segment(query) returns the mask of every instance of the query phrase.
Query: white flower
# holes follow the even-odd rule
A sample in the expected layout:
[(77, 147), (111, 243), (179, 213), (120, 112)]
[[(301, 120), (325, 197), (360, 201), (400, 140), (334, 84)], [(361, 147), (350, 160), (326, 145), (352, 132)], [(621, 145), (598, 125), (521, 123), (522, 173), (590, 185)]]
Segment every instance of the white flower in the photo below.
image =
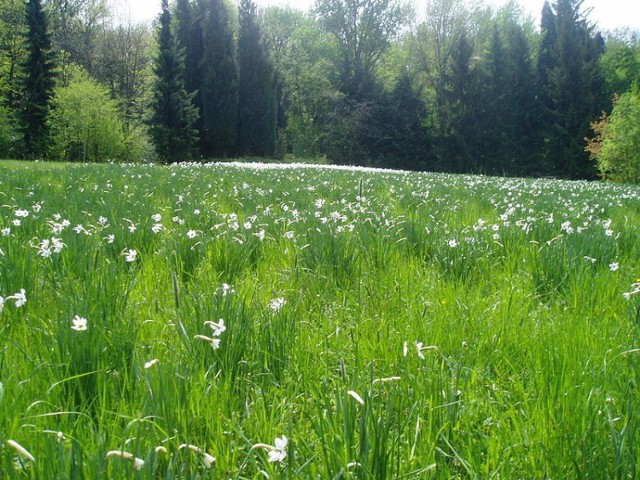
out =
[(282, 462), (286, 456), (286, 449), (288, 442), (287, 436), (282, 435), (280, 438), (275, 438), (275, 445), (273, 449), (269, 451), (268, 456), (268, 461), (271, 462), (278, 462), (276, 461)]
[(143, 459), (136, 457), (132, 454), (128, 452), (120, 450), (108, 451), (106, 455), (107, 458), (112, 457), (117, 457), (121, 458), (125, 460), (129, 460), (133, 461), (133, 468), (136, 470), (141, 470), (145, 463)]
[(20, 292), (13, 295), (14, 296), (7, 297), (8, 300), (10, 298), (15, 300), (15, 305), (16, 307), (20, 307), (26, 304), (27, 302), (26, 294), (25, 289), (20, 289)]
[(347, 391), (347, 394), (353, 398), (354, 398), (355, 401), (361, 405), (364, 405), (365, 403), (361, 396), (359, 394), (352, 390), (348, 390), (350, 391)]
[(269, 307), (274, 313), (278, 313), (286, 303), (287, 303), (285, 299), (281, 297), (273, 299), (269, 302)]
[(227, 284), (228, 283), (223, 283), (221, 287), (222, 295), (223, 296), (227, 296), (228, 294), (235, 293), (235, 289), (234, 289), (233, 285)]
[(212, 330), (212, 334), (215, 338), (216, 337), (220, 336), (226, 329), (226, 327), (222, 318), (220, 318), (218, 322), (207, 321), (203, 324), (210, 326)]
[(78, 315), (75, 315), (72, 321), (73, 322), (73, 326), (71, 328), (76, 331), (86, 331), (88, 327), (87, 326), (87, 319)]
[(154, 222), (156, 222), (156, 223), (161, 221), (161, 214), (157, 213), (151, 216), (151, 217)]
[(21, 221), (18, 219), (14, 219), (13, 218), (12, 223), (15, 226), (19, 226), (21, 225)]
[(214, 351), (220, 348), (220, 344), (221, 340), (218, 338), (212, 338), (202, 335), (195, 335), (194, 338), (197, 339), (203, 340), (209, 342)]
[(188, 444), (182, 444), (177, 448), (180, 450), (185, 448), (202, 455), (202, 463), (205, 468), (210, 468), (215, 461), (215, 457), (202, 450), (200, 447), (194, 445)]
[(131, 263), (136, 261), (138, 253), (135, 249), (130, 249), (123, 251), (122, 255), (126, 256), (125, 257), (125, 261)]
[(424, 360), (425, 358), (424, 354), (422, 352), (426, 350), (436, 350), (439, 348), (436, 346), (423, 346), (423, 342), (416, 342), (416, 346), (418, 357)]
[(617, 262), (613, 262), (609, 264), (610, 271), (614, 272), (618, 270), (619, 268), (619, 263)]
[(148, 369), (157, 364), (160, 361), (157, 359), (152, 359), (144, 364), (144, 368), (147, 369)]
[(449, 239), (447, 243), (450, 248), (454, 248), (458, 247), (458, 241), (457, 243), (456, 239)]
[(196, 237), (197, 236), (197, 232), (194, 230), (189, 230), (186, 235), (187, 235), (188, 238), (192, 239)]
[(286, 436), (282, 435), (282, 436), (275, 439), (274, 446), (266, 444), (260, 443), (254, 444), (251, 449), (260, 448), (268, 450), (268, 462), (282, 462), (286, 456), (286, 451), (288, 440)]
[(162, 224), (158, 223), (155, 223), (151, 228), (153, 232), (154, 233), (158, 233), (164, 229), (164, 227)]
[(292, 231), (288, 231), (284, 233), (284, 238), (289, 239), (293, 239), (294, 237), (294, 232)]
[(14, 214), (16, 217), (20, 217), (25, 218), (29, 216), (29, 211), (27, 210), (19, 209), (14, 212)]
[(107, 235), (109, 236), (102, 238), (107, 241), (108, 244), (113, 244), (115, 240), (115, 236), (116, 235), (112, 234)]
[(10, 227), (4, 227), (0, 232), (3, 235), (1, 236), (6, 236), (10, 235), (11, 231)]

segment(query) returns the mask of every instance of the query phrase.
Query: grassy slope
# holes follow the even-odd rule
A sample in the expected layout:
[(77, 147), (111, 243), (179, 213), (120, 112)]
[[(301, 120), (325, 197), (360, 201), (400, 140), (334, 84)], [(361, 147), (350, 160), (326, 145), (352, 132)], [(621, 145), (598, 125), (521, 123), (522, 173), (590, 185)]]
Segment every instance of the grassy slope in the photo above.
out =
[[(0, 163), (10, 175), (0, 175), (0, 227), (12, 230), (0, 239), (0, 295), (6, 297), (25, 288), (29, 302), (20, 308), (8, 299), (0, 316), (0, 380), (5, 386), (0, 410), (0, 440), (15, 439), (35, 456), (36, 462), (15, 470), (16, 451), (7, 445), (0, 452), (0, 476), (47, 478), (262, 478), (261, 470), (276, 478), (622, 478), (638, 475), (638, 376), (637, 301), (622, 298), (638, 275), (640, 197), (636, 188), (594, 184), (439, 175), (296, 169), (261, 169), (230, 166), (181, 168), (57, 165), (40, 164), (36, 170)], [(264, 448), (254, 446), (284, 434), (291, 440), (284, 463), (269, 463)], [(213, 335), (204, 322), (221, 319), (228, 325), (217, 350), (196, 335)], [(107, 450), (127, 450), (147, 462), (138, 473), (128, 461), (105, 457)], [(47, 259), (38, 255), (38, 244), (54, 236), (66, 245)], [(194, 444), (218, 458), (212, 469), (205, 469), (202, 455), (179, 445)], [(88, 330), (80, 332), (71, 329), (74, 314), (88, 318)], [(128, 264), (122, 254), (130, 248), (139, 252), (136, 261)], [(12, 225), (18, 209), (30, 210), (19, 226)], [(281, 296), (287, 302), (277, 313), (268, 305)], [(56, 234), (51, 229), (65, 218), (71, 224)], [(234, 287), (225, 296), (223, 282)], [(157, 222), (165, 229), (152, 233)]]

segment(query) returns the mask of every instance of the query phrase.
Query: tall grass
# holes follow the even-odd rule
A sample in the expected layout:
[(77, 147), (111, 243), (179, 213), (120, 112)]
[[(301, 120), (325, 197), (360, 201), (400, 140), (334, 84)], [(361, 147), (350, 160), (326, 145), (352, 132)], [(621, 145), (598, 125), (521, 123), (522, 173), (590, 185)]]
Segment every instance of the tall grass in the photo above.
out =
[[(301, 166), (249, 165), (105, 166), (39, 164), (29, 169), (13, 163), (0, 165), (0, 478), (235, 478), (387, 479), (392, 478), (633, 478), (639, 475), (640, 346), (638, 340), (640, 298), (633, 291), (640, 278), (640, 190), (634, 187), (578, 182), (508, 179)], [(86, 317), (86, 331), (73, 321)]]

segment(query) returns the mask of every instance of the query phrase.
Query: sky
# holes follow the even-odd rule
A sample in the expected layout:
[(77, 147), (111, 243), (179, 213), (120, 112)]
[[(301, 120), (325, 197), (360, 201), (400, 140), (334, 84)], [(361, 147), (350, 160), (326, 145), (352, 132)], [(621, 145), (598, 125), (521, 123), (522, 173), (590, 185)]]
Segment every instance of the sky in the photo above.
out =
[[(640, 0), (585, 0), (583, 4), (583, 12), (590, 8), (592, 9), (588, 18), (603, 31), (614, 30), (619, 27), (630, 27), (640, 31)], [(131, 13), (131, 18), (137, 21), (152, 21), (160, 11), (160, 0), (114, 0), (114, 3), (119, 5), (122, 13), (126, 18)], [(313, 4), (315, 0), (256, 0), (258, 6), (278, 5), (283, 6), (287, 5), (302, 10), (308, 10)], [(518, 0), (525, 12), (531, 15), (538, 24), (544, 0)], [(414, 0), (418, 13), (425, 8), (426, 0)], [(489, 5), (499, 6), (504, 4), (507, 0), (485, 0)]]

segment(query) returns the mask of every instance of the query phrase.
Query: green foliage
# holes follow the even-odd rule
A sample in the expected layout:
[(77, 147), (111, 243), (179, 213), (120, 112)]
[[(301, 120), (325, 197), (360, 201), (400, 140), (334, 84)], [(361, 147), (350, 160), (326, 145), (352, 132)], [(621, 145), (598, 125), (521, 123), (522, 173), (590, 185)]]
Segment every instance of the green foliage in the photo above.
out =
[(636, 37), (635, 41), (617, 38), (607, 39), (605, 52), (600, 60), (608, 91), (612, 94), (620, 95), (630, 90), (634, 82), (640, 82), (640, 42)]
[(163, 10), (160, 17), (158, 57), (155, 66), (156, 81), (152, 106), (153, 113), (150, 122), (150, 132), (158, 156), (162, 162), (188, 161), (193, 157), (197, 139), (197, 133), (194, 127), (197, 116), (197, 109), (191, 104), (192, 96), (186, 93), (184, 79), (185, 70), (183, 52), (179, 47), (172, 25), (172, 17), (168, 7), (168, 1), (164, 0), (162, 4)]
[(199, 112), (201, 117), (200, 140), (200, 154), (206, 158), (220, 156), (224, 157), (234, 155), (237, 145), (238, 107), (238, 68), (236, 47), (232, 20), (227, 4), (222, 0), (204, 0), (197, 4), (197, 12), (200, 19), (202, 54), (200, 61), (203, 69), (200, 76), (201, 82), (199, 86), (200, 96)]
[(41, 0), (29, 0), (27, 4), (26, 16), (28, 28), (27, 41), (27, 57), (23, 66), (25, 73), (23, 88), (23, 103), (20, 110), (20, 116), (26, 157), (39, 158), (46, 156), (48, 136), (48, 118), (54, 85), (54, 66), (48, 27)]
[(133, 161), (142, 159), (133, 157), (134, 148), (129, 152), (126, 144), (122, 123), (119, 117), (116, 102), (111, 99), (107, 88), (98, 84), (77, 66), (69, 78), (68, 84), (57, 87), (53, 102), (54, 108), (48, 124), (51, 130), (51, 143), (49, 147), (49, 154), (52, 159), (89, 162), (119, 161), (125, 159)]
[(278, 103), (278, 89), (276, 72), (265, 46), (257, 19), (256, 7), (252, 0), (241, 0), (239, 8), (240, 27), (238, 37), (238, 58), (239, 72), (238, 95), (238, 145), (240, 153), (258, 156), (273, 156), (276, 150)]
[(595, 120), (608, 105), (599, 60), (603, 52), (603, 40), (599, 33), (595, 33), (580, 10), (582, 2), (578, 0), (557, 0), (553, 5), (553, 9), (546, 4), (543, 10), (541, 51), (538, 60), (538, 67), (541, 77), (541, 95), (543, 103), (546, 107), (545, 118), (545, 162), (555, 174), (572, 178), (593, 178), (595, 169), (584, 151), (584, 139), (588, 134), (591, 121)]
[[(640, 473), (640, 441), (638, 340), (640, 225), (640, 188), (612, 183), (514, 179), (332, 167), (226, 163), (187, 165), (98, 165), (1, 161), (0, 166), (0, 297), (0, 477), (10, 479), (126, 479), (281, 478), (285, 479), (636, 478)], [(404, 78), (395, 97), (410, 97)], [(23, 288), (27, 303), (17, 301)]]
[(0, 157), (5, 158), (17, 158), (17, 149), (19, 142), (19, 132), (14, 118), (12, 114), (13, 112), (1, 105), (0, 106)]
[(636, 87), (622, 95), (616, 100), (613, 110), (603, 129), (601, 137), (601, 148), (596, 158), (598, 169), (603, 177), (614, 181), (630, 183), (640, 183), (640, 90)]

